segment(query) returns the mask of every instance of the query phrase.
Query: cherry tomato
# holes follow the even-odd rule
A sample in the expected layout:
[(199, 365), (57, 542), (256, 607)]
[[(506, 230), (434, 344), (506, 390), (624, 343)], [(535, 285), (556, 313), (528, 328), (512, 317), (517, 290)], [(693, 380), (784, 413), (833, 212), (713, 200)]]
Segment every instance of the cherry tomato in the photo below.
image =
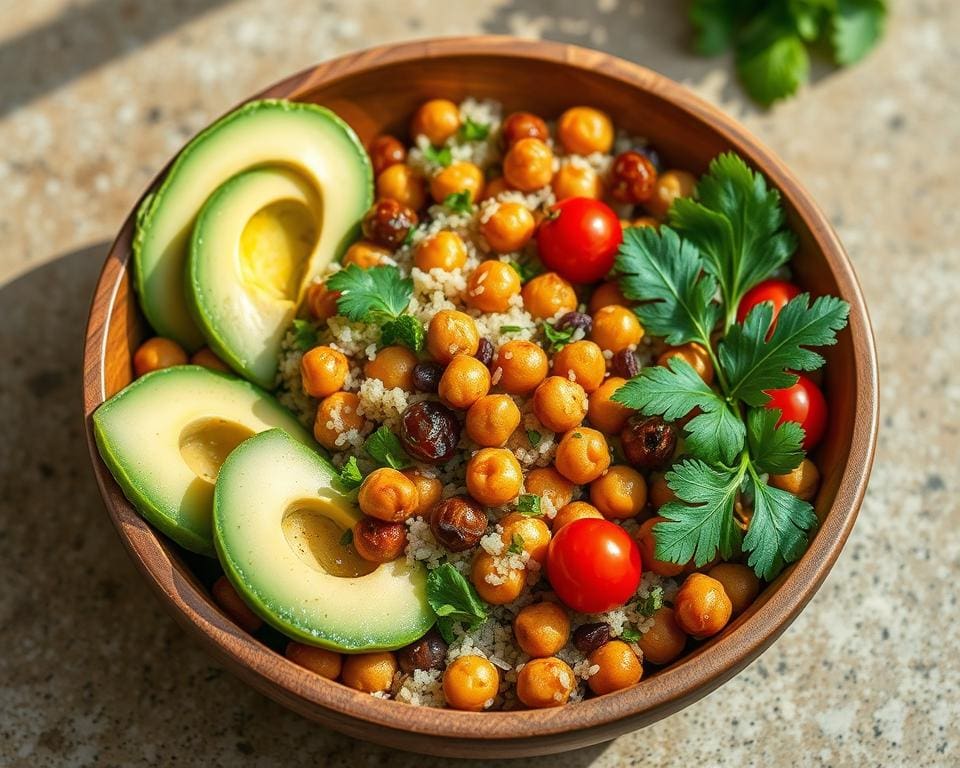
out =
[(770, 302), (773, 306), (773, 315), (771, 325), (771, 329), (775, 326), (778, 315), (786, 304), (801, 293), (800, 289), (795, 285), (786, 281), (774, 279), (770, 279), (757, 284), (744, 295), (740, 302), (737, 312), (737, 321), (742, 323), (751, 310), (756, 306), (764, 302)]
[(772, 397), (765, 407), (772, 409), (779, 409), (782, 413), (777, 425), (786, 422), (795, 422), (800, 424), (805, 433), (803, 447), (807, 452), (819, 443), (825, 431), (827, 422), (827, 403), (821, 391), (813, 381), (804, 375), (798, 375), (798, 382), (792, 386), (781, 389), (766, 391)]
[(582, 197), (573, 197), (562, 201), (552, 207), (539, 229), (537, 239), (540, 258), (547, 267), (571, 282), (578, 283), (590, 283), (602, 279), (612, 268), (617, 250), (623, 238), (620, 221), (612, 209), (601, 201)]
[(550, 542), (547, 561), (547, 575), (551, 585), (562, 601), (575, 611), (586, 613), (604, 612), (621, 606), (634, 595), (639, 585), (641, 576), (641, 558), (637, 544), (621, 527), (603, 519), (585, 518), (569, 523), (556, 532)]

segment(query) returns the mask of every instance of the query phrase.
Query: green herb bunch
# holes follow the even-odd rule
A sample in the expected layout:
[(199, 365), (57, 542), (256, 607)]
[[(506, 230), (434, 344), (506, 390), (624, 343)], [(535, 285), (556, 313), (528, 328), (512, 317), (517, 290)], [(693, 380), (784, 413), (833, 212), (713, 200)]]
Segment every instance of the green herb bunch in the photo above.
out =
[[(802, 427), (790, 422), (778, 425), (781, 411), (764, 408), (770, 397), (766, 391), (792, 386), (798, 379), (791, 371), (812, 371), (823, 365), (825, 359), (809, 347), (832, 345), (847, 321), (849, 305), (836, 297), (801, 294), (785, 305), (773, 323), (773, 309), (767, 302), (754, 307), (741, 324), (736, 321), (737, 308), (745, 293), (787, 263), (797, 244), (786, 228), (779, 193), (733, 153), (717, 156), (696, 188), (696, 198), (679, 198), (670, 209), (668, 227), (627, 229), (615, 266), (624, 296), (641, 303), (634, 309), (648, 332), (674, 346), (694, 342), (707, 350), (716, 374), (716, 387), (708, 386), (685, 360), (673, 356), (668, 367), (648, 366), (615, 393), (613, 399), (645, 415), (676, 421), (699, 412), (683, 426), (686, 455), (665, 476), (677, 499), (659, 510), (666, 521), (655, 526), (658, 560), (704, 565), (719, 553), (725, 560), (748, 551), (748, 563), (760, 577), (769, 580), (803, 553), (817, 519), (811, 505), (765, 482), (766, 475), (788, 473), (804, 459)], [(752, 503), (753, 515), (745, 536), (734, 515), (735, 505), (741, 496)]]

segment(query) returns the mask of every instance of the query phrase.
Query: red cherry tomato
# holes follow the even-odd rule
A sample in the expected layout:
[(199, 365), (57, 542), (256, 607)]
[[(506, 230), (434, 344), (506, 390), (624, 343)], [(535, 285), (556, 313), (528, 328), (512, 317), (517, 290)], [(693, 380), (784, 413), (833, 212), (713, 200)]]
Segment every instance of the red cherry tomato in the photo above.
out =
[(641, 579), (641, 558), (637, 543), (619, 526), (605, 520), (589, 518), (574, 521), (562, 527), (550, 542), (547, 561), (547, 575), (551, 585), (561, 600), (573, 610), (584, 613), (594, 613), (608, 611), (625, 604), (636, 592)]
[(766, 404), (766, 408), (782, 410), (778, 425), (787, 422), (795, 422), (801, 425), (805, 433), (803, 448), (808, 451), (819, 443), (826, 429), (828, 408), (823, 394), (814, 382), (804, 375), (798, 375), (798, 381), (793, 386), (775, 390), (768, 390), (767, 394), (771, 396), (771, 400)]
[(786, 304), (801, 293), (800, 289), (795, 285), (783, 280), (770, 279), (760, 283), (748, 291), (741, 300), (737, 312), (737, 321), (742, 324), (751, 309), (764, 302), (770, 302), (773, 306), (773, 317), (771, 325), (771, 330), (775, 325), (777, 317)]
[(539, 229), (537, 239), (540, 258), (548, 268), (571, 282), (578, 283), (590, 283), (602, 279), (612, 268), (617, 250), (623, 238), (621, 225), (617, 216), (609, 206), (597, 200), (581, 197), (575, 197), (564, 200), (553, 206)]

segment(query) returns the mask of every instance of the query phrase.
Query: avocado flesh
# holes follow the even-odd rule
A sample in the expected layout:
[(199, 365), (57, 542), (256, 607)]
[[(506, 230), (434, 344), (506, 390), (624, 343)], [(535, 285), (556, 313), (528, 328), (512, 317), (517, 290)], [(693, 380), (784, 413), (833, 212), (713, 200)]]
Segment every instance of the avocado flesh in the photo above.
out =
[(135, 284), (143, 311), (156, 334), (172, 338), (191, 351), (204, 345), (204, 338), (188, 308), (184, 287), (185, 271), (190, 238), (197, 215), (210, 195), (235, 174), (260, 166), (285, 166), (298, 174), (319, 195), (323, 208), (318, 228), (322, 254), (311, 263), (318, 269), (339, 256), (355, 237), (357, 224), (372, 200), (372, 172), (368, 156), (353, 130), (332, 112), (318, 105), (272, 100), (249, 103), (218, 121), (191, 141), (174, 162), (159, 188), (140, 205), (133, 247)]
[(212, 349), (238, 373), (263, 387), (274, 387), (281, 341), (294, 318), (305, 283), (327, 265), (331, 252), (316, 229), (322, 217), (320, 196), (297, 174), (284, 168), (268, 167), (241, 173), (224, 183), (207, 201), (196, 220), (189, 251), (186, 292), (192, 315)]
[(211, 523), (214, 484), (223, 461), (232, 449), (254, 434), (280, 426), (306, 445), (315, 445), (310, 435), (300, 426), (295, 417), (266, 392), (231, 375), (196, 366), (175, 366), (144, 375), (101, 405), (93, 414), (94, 435), (100, 454), (127, 498), (144, 518), (177, 543), (192, 552), (214, 556)]
[(280, 430), (271, 430), (248, 440), (231, 453), (222, 467), (216, 487), (213, 513), (216, 550), (226, 575), (250, 607), (275, 628), (295, 640), (343, 652), (361, 652), (399, 648), (421, 637), (434, 622), (434, 615), (426, 600), (424, 567), (410, 564), (405, 558), (377, 566), (365, 563), (339, 537), (362, 517), (352, 500), (331, 487), (336, 471), (330, 463)]

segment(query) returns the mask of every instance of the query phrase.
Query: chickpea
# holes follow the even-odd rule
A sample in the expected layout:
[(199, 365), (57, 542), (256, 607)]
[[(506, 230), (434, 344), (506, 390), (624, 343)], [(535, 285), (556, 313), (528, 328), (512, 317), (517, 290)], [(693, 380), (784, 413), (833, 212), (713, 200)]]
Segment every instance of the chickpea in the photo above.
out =
[(581, 386), (565, 377), (557, 376), (549, 376), (535, 390), (532, 401), (533, 411), (539, 421), (548, 429), (554, 432), (563, 432), (578, 426), (587, 414), (587, 395)]
[(674, 609), (664, 605), (653, 614), (653, 623), (637, 642), (644, 655), (644, 660), (657, 665), (665, 665), (670, 663), (680, 656), (685, 648), (687, 637), (676, 621)]
[(619, 433), (625, 425), (632, 412), (629, 408), (612, 399), (613, 394), (626, 384), (626, 379), (612, 375), (590, 394), (588, 404), (588, 417), (591, 424), (605, 434), (614, 435)]
[(443, 675), (443, 692), (448, 705), (455, 709), (469, 711), (481, 711), (491, 706), (499, 688), (499, 674), (497, 668), (489, 661), (479, 656), (470, 655), (458, 657), (448, 666)]
[(407, 527), (403, 521), (386, 521), (365, 515), (354, 525), (352, 543), (354, 548), (361, 558), (369, 562), (378, 563), (386, 563), (397, 559), (403, 555), (407, 542)]
[(419, 502), (417, 487), (413, 482), (399, 471), (389, 467), (383, 467), (374, 471), (365, 478), (359, 490), (357, 501), (361, 510), (366, 514), (381, 520), (391, 522), (405, 520), (416, 512)]
[(389, 167), (404, 163), (406, 159), (406, 148), (398, 139), (391, 135), (381, 134), (373, 139), (368, 146), (368, 150), (375, 175), (379, 176)]
[(484, 184), (484, 173), (478, 166), (468, 162), (455, 162), (442, 170), (430, 180), (430, 192), (435, 202), (442, 204), (448, 196), (466, 191), (469, 195), (470, 202), (474, 202), (480, 198)]
[(590, 338), (604, 350), (609, 350), (615, 353), (636, 345), (643, 339), (644, 331), (634, 312), (625, 307), (617, 305), (610, 305), (599, 310), (593, 316), (593, 325)]
[(500, 573), (495, 558), (483, 549), (478, 549), (473, 562), (471, 572), (471, 580), (480, 598), (493, 605), (504, 605), (512, 602), (518, 598), (526, 582), (525, 569), (507, 568), (505, 573)]
[(545, 601), (525, 606), (519, 611), (513, 622), (513, 630), (517, 643), (523, 651), (533, 657), (546, 657), (555, 655), (566, 645), (570, 635), (570, 620), (566, 611), (554, 602)]
[(670, 502), (677, 500), (677, 497), (666, 481), (665, 473), (661, 472), (655, 472), (650, 475), (648, 486), (648, 498), (650, 503), (654, 508), (658, 509)]
[(603, 189), (599, 174), (589, 165), (578, 165), (568, 162), (561, 165), (551, 182), (551, 186), (558, 201), (574, 197), (583, 197), (597, 199), (602, 196)]
[(417, 364), (417, 357), (409, 348), (401, 346), (388, 346), (379, 350), (373, 360), (368, 361), (364, 366), (364, 375), (368, 378), (379, 379), (387, 389), (399, 388), (409, 392), (413, 391), (413, 371)]
[(263, 623), (259, 616), (250, 609), (229, 581), (226, 576), (221, 576), (213, 585), (211, 589), (212, 595), (215, 601), (233, 622), (242, 629), (251, 634), (259, 630)]
[(519, 495), (523, 481), (522, 468), (511, 451), (501, 448), (483, 448), (473, 455), (466, 465), (466, 486), (471, 496), (482, 504), (489, 506), (502, 506)]
[(415, 468), (402, 470), (402, 474), (414, 483), (418, 492), (418, 505), (414, 514), (418, 516), (427, 516), (435, 505), (439, 503), (442, 497), (443, 485), (437, 477), (432, 477)]
[(625, 642), (617, 640), (611, 640), (592, 653), (588, 657), (590, 664), (598, 666), (599, 670), (588, 679), (588, 684), (593, 693), (601, 695), (632, 686), (641, 680), (643, 671), (642, 666), (635, 653)]
[(553, 152), (543, 140), (528, 137), (518, 140), (507, 152), (503, 161), (503, 175), (510, 186), (524, 192), (530, 192), (543, 188), (549, 184), (553, 175)]
[(549, 137), (547, 125), (541, 118), (528, 112), (514, 112), (507, 116), (502, 124), (501, 131), (504, 148), (508, 149), (520, 140), (526, 138), (534, 138), (545, 142)]
[(556, 657), (534, 659), (523, 666), (517, 676), (516, 688), (517, 696), (524, 705), (530, 708), (547, 708), (565, 705), (576, 684), (576, 679), (572, 670), (566, 663)]
[(363, 431), (367, 421), (359, 414), (359, 398), (356, 393), (339, 391), (329, 395), (320, 402), (314, 424), (314, 436), (321, 445), (329, 450), (334, 450), (342, 445), (341, 435), (352, 430)]
[(659, 366), (669, 367), (669, 360), (674, 357), (680, 358), (687, 362), (708, 385), (712, 383), (714, 376), (713, 364), (707, 351), (702, 345), (693, 342), (681, 346), (668, 349), (659, 356), (657, 362)]
[(547, 272), (532, 279), (525, 284), (522, 291), (524, 307), (535, 319), (542, 319), (551, 318), (562, 312), (571, 312), (577, 309), (577, 299), (576, 294), (571, 284), (554, 272)]
[(675, 199), (679, 197), (689, 197), (693, 195), (696, 187), (696, 180), (693, 175), (684, 171), (670, 170), (660, 175), (655, 184), (652, 197), (645, 202), (645, 206), (650, 213), (660, 219), (665, 219), (669, 210)]
[(422, 209), (426, 203), (426, 184), (422, 175), (412, 167), (401, 163), (392, 165), (387, 168), (378, 175), (376, 181), (376, 194), (378, 198), (392, 199), (415, 211)]
[(497, 253), (508, 253), (521, 250), (530, 240), (534, 232), (536, 224), (533, 214), (524, 206), (515, 202), (505, 202), (500, 204), (487, 220), (481, 223), (481, 232), (493, 250)]
[(364, 237), (378, 246), (392, 250), (399, 248), (406, 240), (411, 229), (415, 228), (419, 222), (415, 211), (396, 200), (385, 198), (377, 201), (364, 215), (361, 222), (361, 227)]
[(562, 475), (576, 484), (584, 484), (589, 483), (601, 476), (610, 466), (610, 454), (608, 445), (602, 433), (590, 428), (578, 427), (564, 434), (558, 446), (555, 459), (555, 466)]
[(512, 298), (521, 292), (521, 282), (518, 272), (507, 263), (496, 260), (489, 260), (481, 263), (470, 275), (467, 282), (466, 303), (470, 306), (485, 312), (505, 312), (509, 309)]
[(526, 492), (548, 499), (556, 511), (571, 502), (576, 486), (561, 475), (553, 466), (548, 467), (538, 467), (528, 472), (525, 482)]
[(391, 252), (388, 250), (368, 241), (361, 240), (351, 245), (347, 250), (342, 259), (343, 266), (348, 266), (353, 264), (362, 269), (368, 269), (382, 264), (385, 258), (390, 256)]
[(525, 516), (519, 513), (510, 513), (499, 522), (503, 530), (502, 540), (506, 548), (513, 544), (515, 536), (519, 536), (523, 542), (522, 547), (532, 558), (542, 565), (546, 561), (551, 534), (547, 525), (541, 518)]
[(459, 130), (461, 123), (459, 108), (454, 102), (446, 99), (432, 99), (422, 104), (411, 119), (410, 134), (414, 137), (425, 135), (433, 146), (439, 146), (443, 144)]
[(702, 639), (717, 634), (727, 625), (732, 613), (732, 603), (720, 582), (712, 577), (699, 573), (692, 573), (686, 579), (675, 597), (674, 606), (677, 622), (681, 629), (697, 639)]
[(607, 154), (613, 145), (614, 135), (612, 122), (604, 112), (593, 108), (580, 106), (568, 109), (561, 116), (557, 125), (558, 139), (568, 153), (582, 155), (589, 155), (596, 152)]
[(491, 378), (489, 369), (474, 357), (466, 355), (456, 355), (448, 365), (441, 376), (438, 393), (442, 401), (452, 407), (460, 409), (468, 409), (489, 391)]
[(398, 667), (394, 653), (387, 651), (345, 655), (342, 666), (341, 679), (346, 686), (363, 692), (370, 693), (389, 690)]
[(341, 673), (343, 658), (341, 654), (322, 648), (307, 645), (293, 641), (289, 641), (285, 650), (286, 657), (295, 663), (325, 678), (333, 680), (337, 679)]
[(461, 552), (472, 548), (478, 544), (487, 527), (487, 516), (474, 500), (466, 496), (456, 496), (443, 500), (435, 505), (430, 514), (430, 522), (431, 530), (438, 542), (447, 549), (453, 552)]
[(306, 306), (311, 317), (319, 321), (325, 321), (338, 314), (337, 300), (340, 296), (339, 292), (329, 291), (324, 283), (313, 282), (308, 288), (305, 297)]
[(652, 197), (657, 178), (656, 168), (650, 160), (640, 152), (632, 151), (626, 151), (616, 156), (611, 169), (612, 184), (610, 192), (612, 198), (617, 202), (629, 204), (635, 204), (645, 202)]
[(643, 568), (663, 577), (674, 577), (684, 572), (684, 565), (667, 561), (658, 560), (655, 556), (656, 548), (656, 538), (653, 529), (656, 524), (667, 521), (662, 517), (654, 517), (645, 521), (635, 533), (635, 538), (641, 553)]
[(590, 488), (590, 497), (593, 504), (607, 519), (627, 519), (635, 517), (642, 511), (646, 504), (647, 496), (646, 482), (643, 476), (633, 468), (621, 465), (612, 467), (603, 475), (592, 482)]
[(636, 228), (643, 228), (645, 227), (650, 228), (659, 229), (660, 223), (657, 219), (649, 216), (644, 216), (631, 220), (628, 226)]
[(554, 534), (565, 525), (576, 520), (583, 519), (603, 519), (603, 515), (592, 505), (583, 501), (573, 501), (560, 508), (556, 515), (552, 521), (552, 530)]
[(202, 347), (190, 357), (190, 364), (201, 366), (212, 370), (229, 373), (231, 369), (208, 347)]
[(482, 201), (495, 198), (501, 194), (511, 190), (504, 177), (501, 176), (487, 182), (484, 187), (483, 192), (479, 199)]
[(719, 582), (731, 603), (732, 615), (737, 616), (749, 607), (761, 590), (759, 580), (751, 568), (742, 564), (721, 562), (708, 571), (707, 575)]
[(588, 394), (597, 390), (603, 382), (606, 370), (606, 362), (600, 347), (592, 341), (586, 340), (580, 340), (564, 346), (554, 355), (553, 364), (553, 374), (558, 376), (565, 377), (579, 384)]
[(820, 475), (814, 463), (809, 459), (805, 458), (796, 468), (785, 474), (770, 476), (769, 481), (770, 485), (792, 494), (804, 501), (812, 501), (816, 495), (820, 481)]
[(172, 340), (162, 337), (152, 337), (139, 346), (133, 357), (134, 374), (138, 377), (150, 372), (177, 365), (182, 365), (188, 362), (187, 354), (181, 346)]
[(457, 354), (473, 355), (477, 352), (480, 339), (474, 320), (467, 314), (454, 310), (440, 310), (430, 321), (427, 333), (426, 347), (433, 359), (442, 364), (448, 364)]
[(466, 419), (466, 428), (468, 436), (481, 447), (499, 447), (504, 445), (520, 424), (521, 414), (517, 405), (509, 395), (493, 394), (482, 397), (470, 407)]
[(302, 357), (300, 365), (302, 383), (304, 391), (310, 396), (318, 398), (323, 398), (341, 389), (349, 372), (349, 364), (343, 353), (331, 347), (321, 345), (308, 350)]
[(447, 272), (462, 268), (465, 264), (467, 259), (467, 250), (462, 237), (455, 232), (444, 230), (420, 241), (417, 246), (413, 256), (414, 266), (423, 271), (428, 272), (433, 269), (440, 269)]
[(546, 378), (548, 371), (547, 355), (542, 348), (532, 342), (524, 340), (511, 340), (502, 345), (495, 356), (492, 368), (496, 374), (498, 368), (501, 376), (495, 383), (506, 392), (517, 395), (525, 395), (532, 391)]
[(593, 315), (601, 308), (612, 305), (616, 305), (630, 307), (631, 303), (623, 294), (617, 281), (610, 281), (601, 284), (592, 292), (588, 306), (589, 312)]

